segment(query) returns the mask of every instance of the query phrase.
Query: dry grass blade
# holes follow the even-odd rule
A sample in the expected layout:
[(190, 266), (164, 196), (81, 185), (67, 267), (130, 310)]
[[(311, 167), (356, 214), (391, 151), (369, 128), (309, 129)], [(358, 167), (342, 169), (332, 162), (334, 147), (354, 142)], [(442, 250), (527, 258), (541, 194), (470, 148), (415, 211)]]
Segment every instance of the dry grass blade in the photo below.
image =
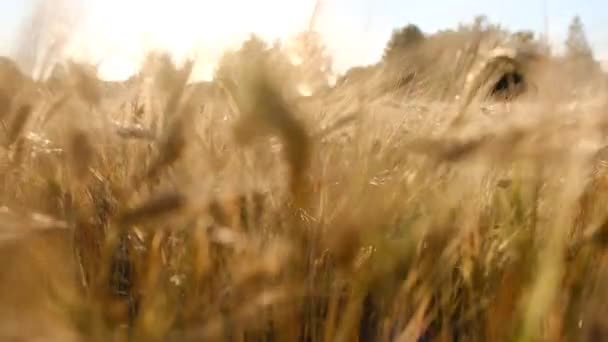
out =
[(238, 309), (233, 313), (229, 313), (215, 316), (212, 320), (204, 323), (201, 327), (193, 328), (182, 333), (175, 334), (174, 340), (187, 341), (198, 341), (202, 340), (217, 341), (226, 339), (234, 336), (238, 336), (239, 331), (231, 330), (231, 328), (241, 327), (245, 329), (256, 325), (259, 318), (259, 314), (262, 309), (276, 307), (276, 312), (274, 315), (277, 322), (281, 322), (286, 315), (292, 310), (289, 305), (285, 305), (291, 302), (290, 299), (295, 297), (292, 290), (288, 290), (280, 288), (270, 290), (257, 294), (240, 305)]
[(10, 112), (11, 107), (12, 103), (12, 99), (11, 96), (1, 89), (0, 90), (0, 119), (4, 119)]
[(429, 139), (421, 138), (409, 143), (408, 146), (411, 151), (415, 153), (421, 153), (431, 157), (437, 161), (448, 162), (455, 162), (469, 157), (480, 150), (485, 144), (488, 139), (487, 137), (481, 137), (479, 138), (461, 141), (452, 141), (449, 139)]
[(169, 129), (166, 136), (164, 138), (159, 147), (159, 154), (147, 171), (145, 177), (147, 180), (156, 178), (166, 169), (179, 160), (183, 153), (186, 146), (186, 139), (183, 124), (181, 120), (176, 120)]
[(179, 116), (181, 114), (180, 107), (183, 96), (194, 66), (194, 61), (188, 60), (180, 69), (175, 65), (168, 54), (163, 54), (159, 55), (153, 54), (148, 56), (149, 62), (155, 72), (154, 77), (155, 82), (160, 93), (166, 100), (163, 110), (163, 116), (162, 129), (169, 129), (174, 122), (181, 119)]
[(160, 194), (140, 205), (123, 213), (119, 217), (119, 222), (125, 225), (131, 225), (146, 221), (150, 221), (169, 214), (174, 213), (183, 208), (184, 208), (187, 203), (186, 197), (180, 193), (171, 192), (171, 193)]
[(232, 94), (241, 113), (241, 117), (235, 128), (235, 133), (238, 140), (245, 144), (260, 136), (264, 136), (270, 133), (278, 136), (284, 145), (284, 157), (290, 168), (290, 190), (297, 202), (301, 200), (307, 186), (305, 176), (311, 161), (312, 148), (311, 139), (306, 129), (297, 119), (294, 113), (293, 107), (288, 104), (280, 92), (276, 83), (271, 80), (267, 67), (262, 59), (253, 64), (243, 77), (242, 82), (233, 89)]
[(69, 67), (69, 71), (77, 94), (87, 103), (94, 106), (99, 105), (101, 100), (101, 92), (100, 83), (97, 77), (95, 68), (70, 62)]
[(41, 118), (42, 119), (41, 126), (43, 127), (51, 121), (60, 111), (65, 104), (69, 101), (71, 97), (69, 93), (65, 93), (67, 94), (63, 94), (53, 101), (51, 105), (46, 112)]
[(13, 147), (10, 155), (11, 163), (12, 167), (17, 167), (22, 164), (23, 161), (28, 147), (26, 145), (27, 140), (22, 138), (19, 138), (13, 145)]
[(131, 125), (131, 126), (115, 124), (116, 128), (116, 133), (121, 137), (127, 139), (138, 139), (152, 141), (156, 140), (156, 134), (150, 130), (145, 128), (138, 125)]
[(329, 125), (314, 135), (315, 140), (320, 140), (324, 139), (338, 131), (356, 122), (361, 117), (357, 112), (353, 114), (347, 115), (342, 117), (335, 122)]
[(77, 130), (72, 133), (69, 142), (69, 148), (68, 148), (72, 169), (77, 179), (82, 180), (89, 174), (89, 168), (92, 164), (95, 154), (95, 150), (87, 133), (81, 130)]
[(33, 233), (55, 230), (66, 230), (70, 228), (66, 223), (39, 213), (23, 213), (12, 210), (6, 207), (2, 207), (0, 210), (0, 241), (6, 242), (21, 238)]
[(11, 121), (8, 131), (7, 140), (6, 142), (8, 146), (12, 145), (22, 134), (25, 127), (32, 114), (32, 106), (26, 104), (19, 107), (19, 108), (15, 113)]
[[(192, 119), (194, 113), (191, 103), (183, 99), (184, 91), (193, 67), (193, 62), (187, 62), (185, 66), (179, 70), (175, 68), (168, 56), (160, 56), (160, 69), (157, 70), (157, 81), (161, 89), (165, 92), (168, 97), (164, 109), (162, 132), (158, 137), (158, 154), (149, 167), (142, 179), (137, 180), (133, 189), (138, 189), (143, 182), (157, 178), (165, 170), (170, 167), (181, 158), (186, 147), (187, 141), (186, 132), (187, 127), (187, 122)], [(125, 137), (128, 135), (131, 137), (136, 136), (140, 138), (153, 139), (155, 135), (152, 131), (124, 129), (124, 127), (118, 130), (119, 135)], [(150, 56), (151, 60), (155, 60), (155, 56)]]

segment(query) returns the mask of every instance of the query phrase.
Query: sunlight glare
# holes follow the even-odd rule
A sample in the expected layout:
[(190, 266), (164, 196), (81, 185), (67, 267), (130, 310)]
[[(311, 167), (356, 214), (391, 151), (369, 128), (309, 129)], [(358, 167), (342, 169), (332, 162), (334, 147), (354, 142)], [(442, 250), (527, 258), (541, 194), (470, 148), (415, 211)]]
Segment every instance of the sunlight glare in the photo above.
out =
[[(64, 57), (87, 61), (99, 66), (100, 77), (107, 80), (125, 80), (138, 71), (147, 53), (154, 49), (168, 51), (178, 63), (187, 58), (196, 58), (193, 80), (210, 80), (215, 66), (226, 49), (237, 49), (253, 32), (271, 44), (277, 40), (285, 42), (296, 34), (308, 28), (316, 0), (260, 0), (254, 1), (244, 0), (202, 1), (190, 0), (62, 0), (80, 3), (83, 12), (78, 19), (79, 24), (69, 28), (70, 42), (64, 52)], [(343, 71), (354, 64), (371, 63), (376, 57), (378, 48), (372, 51), (365, 43), (369, 39), (358, 24), (344, 17), (337, 5), (325, 0), (315, 23), (315, 30), (321, 33), (328, 52), (332, 57), (335, 71)], [(292, 61), (297, 63), (297, 56), (293, 56)], [(372, 37), (381, 42), (383, 38)]]
[(86, 55), (92, 55), (100, 61), (100, 76), (109, 79), (122, 79), (135, 72), (146, 52), (152, 49), (164, 49), (170, 52), (176, 60), (180, 61), (188, 57), (198, 56), (197, 68), (198, 78), (209, 78), (210, 70), (225, 49), (235, 48), (253, 32), (270, 42), (276, 39), (284, 39), (306, 28), (314, 5), (314, 0), (298, 0), (294, 1), (266, 0), (251, 1), (243, 0), (203, 1), (176, 0), (172, 1), (116, 0), (89, 0), (86, 22), (79, 39), (75, 44), (74, 51), (87, 51)]

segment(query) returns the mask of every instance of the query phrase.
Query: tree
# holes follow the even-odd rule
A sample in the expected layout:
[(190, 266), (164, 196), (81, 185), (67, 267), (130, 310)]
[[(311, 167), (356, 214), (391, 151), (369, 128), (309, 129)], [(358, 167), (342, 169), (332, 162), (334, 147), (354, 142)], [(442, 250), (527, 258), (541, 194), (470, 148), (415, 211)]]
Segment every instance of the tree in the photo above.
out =
[(219, 62), (215, 72), (215, 79), (221, 80), (227, 82), (235, 81), (238, 77), (239, 73), (243, 71), (246, 66), (250, 65), (261, 58), (268, 56), (269, 47), (261, 38), (253, 34), (241, 45), (241, 48), (235, 51), (228, 51), (224, 53)]
[(569, 26), (568, 35), (565, 44), (565, 51), (564, 68), (567, 68), (575, 92), (581, 91), (586, 88), (593, 87), (598, 76), (602, 74), (601, 66), (594, 58), (592, 49), (586, 37), (584, 26), (580, 17), (576, 15), (572, 20)]
[(383, 58), (385, 60), (389, 59), (396, 55), (400, 54), (403, 51), (418, 45), (419, 43), (423, 41), (425, 37), (423, 33), (417, 26), (412, 24), (409, 24), (403, 28), (394, 30), (385, 48)]
[(257, 57), (265, 52), (269, 49), (268, 44), (255, 34), (251, 34), (249, 39), (244, 42), (241, 47), (240, 52), (246, 57)]
[(488, 29), (489, 27), (489, 20), (487, 16), (483, 15), (478, 15), (474, 17), (472, 26), (473, 30), (482, 32)]
[(521, 31), (519, 31), (514, 33), (512, 39), (513, 37), (513, 40), (519, 43), (530, 43), (534, 42), (535, 38), (535, 35), (533, 31), (525, 30)]
[(286, 53), (292, 58), (293, 71), (298, 82), (306, 87), (312, 93), (313, 93), (328, 86), (333, 75), (332, 65), (333, 61), (330, 55), (327, 51), (321, 35), (316, 31), (312, 30), (308, 30), (298, 34), (291, 40), (286, 48)]
[(566, 47), (566, 57), (578, 60), (583, 59), (593, 59), (592, 49), (589, 44), (584, 30), (584, 26), (580, 17), (579, 16), (575, 16), (570, 24), (568, 32), (568, 36), (565, 43)]

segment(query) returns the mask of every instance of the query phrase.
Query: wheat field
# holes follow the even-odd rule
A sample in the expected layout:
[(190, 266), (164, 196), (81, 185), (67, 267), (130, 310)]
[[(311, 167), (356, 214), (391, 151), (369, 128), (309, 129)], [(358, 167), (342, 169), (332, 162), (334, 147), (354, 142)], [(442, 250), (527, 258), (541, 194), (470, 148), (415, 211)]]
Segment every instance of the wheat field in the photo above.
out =
[[(0, 252), (6, 265), (0, 269), (0, 340), (7, 341), (596, 341), (608, 338), (608, 288), (608, 262), (604, 263), (608, 216), (604, 194), (608, 189), (603, 145), (608, 124), (605, 75), (598, 71), (584, 78), (551, 56), (524, 63), (515, 57), (484, 60), (481, 46), (492, 39), (471, 31), (465, 35), (447, 36), (416, 46), (393, 62), (355, 70), (310, 97), (299, 96), (296, 85), (299, 75), (284, 71), (270, 53), (254, 53), (225, 67), (223, 75), (212, 82), (189, 82), (193, 63), (174, 63), (166, 54), (151, 54), (140, 75), (125, 82), (105, 82), (86, 64), (67, 62), (63, 71), (46, 81), (30, 79), (11, 59), (0, 60), (0, 219)], [(497, 77), (511, 70), (523, 70), (535, 88), (508, 102), (486, 97)]]

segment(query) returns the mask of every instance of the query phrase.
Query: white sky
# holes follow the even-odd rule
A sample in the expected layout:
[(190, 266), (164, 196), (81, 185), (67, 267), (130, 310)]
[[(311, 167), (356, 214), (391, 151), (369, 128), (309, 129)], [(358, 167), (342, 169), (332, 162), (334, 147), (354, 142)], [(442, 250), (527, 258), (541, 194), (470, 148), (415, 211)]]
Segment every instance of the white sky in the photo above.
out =
[[(70, 55), (101, 62), (100, 72), (103, 77), (111, 79), (123, 79), (136, 70), (146, 51), (151, 48), (167, 49), (178, 59), (187, 56), (197, 56), (198, 77), (209, 77), (218, 58), (225, 49), (238, 46), (252, 31), (268, 40), (285, 39), (307, 27), (314, 7), (314, 0), (258, 0), (254, 1), (236, 0), (208, 1), (175, 0), (171, 1), (149, 0), (86, 0), (84, 15), (78, 16), (78, 23), (71, 29), (66, 30), (71, 36)], [(364, 28), (347, 16), (342, 16), (327, 5), (319, 16), (317, 27), (323, 34), (329, 49), (333, 56), (336, 69), (343, 70), (355, 64), (372, 63), (379, 57), (380, 49), (367, 46), (365, 42), (377, 41), (380, 46), (384, 45), (385, 37), (371, 38), (365, 35)]]
[[(53, 19), (55, 32), (69, 36), (71, 43), (70, 53), (75, 56), (103, 62), (101, 66), (102, 76), (112, 79), (125, 78), (137, 68), (146, 48), (168, 48), (177, 58), (189, 55), (198, 55), (199, 76), (208, 76), (221, 53), (226, 48), (238, 45), (252, 31), (269, 40), (287, 37), (306, 28), (316, 0), (0, 0), (0, 52), (9, 51), (16, 41), (18, 27), (37, 1), (47, 1), (54, 10)], [(461, 22), (470, 21), (476, 14), (486, 14), (492, 22), (498, 22), (511, 29), (543, 30), (544, 14), (548, 14), (552, 42), (559, 45), (564, 39), (569, 21), (576, 14), (581, 15), (590, 41), (600, 59), (608, 55), (608, 22), (601, 13), (608, 10), (608, 0), (511, 0), (507, 2), (500, 0), (325, 0), (317, 28), (324, 36), (327, 45), (333, 56), (336, 69), (340, 72), (353, 65), (372, 63), (379, 58), (392, 29), (410, 23), (416, 23), (423, 31), (431, 33), (439, 29), (453, 27)], [(547, 4), (548, 12), (544, 10), (543, 1)]]

